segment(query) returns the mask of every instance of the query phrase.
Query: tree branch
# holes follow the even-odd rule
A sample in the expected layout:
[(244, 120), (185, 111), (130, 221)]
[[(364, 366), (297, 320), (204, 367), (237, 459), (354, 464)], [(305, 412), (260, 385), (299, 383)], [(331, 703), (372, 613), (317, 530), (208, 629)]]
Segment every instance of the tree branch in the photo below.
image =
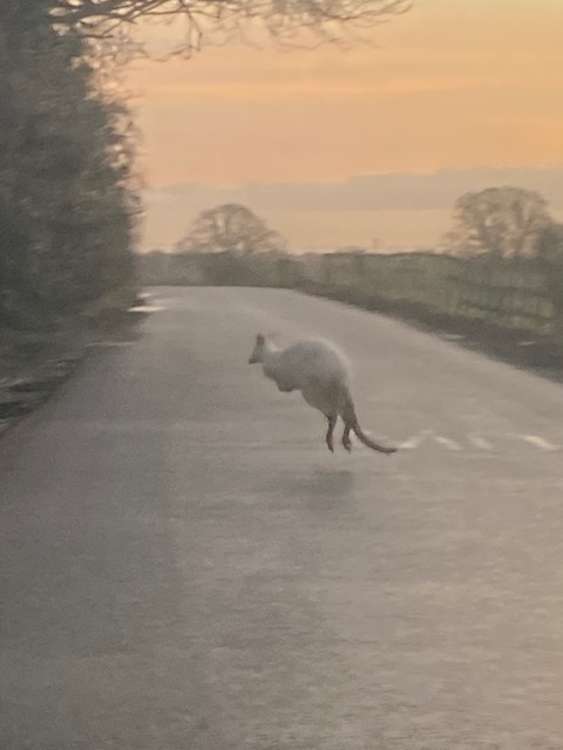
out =
[(99, 37), (112, 36), (120, 28), (130, 28), (143, 19), (171, 19), (182, 16), (186, 21), (187, 27), (183, 52), (199, 48), (202, 37), (211, 40), (217, 35), (240, 33), (242, 26), (257, 23), (273, 38), (282, 43), (290, 42), (304, 33), (323, 42), (343, 40), (348, 30), (368, 28), (405, 13), (411, 8), (413, 0), (49, 0), (54, 24), (60, 28), (77, 30), (87, 37)]

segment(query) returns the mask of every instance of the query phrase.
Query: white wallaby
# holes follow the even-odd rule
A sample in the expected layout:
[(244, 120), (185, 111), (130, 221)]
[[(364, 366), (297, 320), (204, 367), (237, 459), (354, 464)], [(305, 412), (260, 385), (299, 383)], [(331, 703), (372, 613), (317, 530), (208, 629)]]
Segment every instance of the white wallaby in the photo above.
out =
[(350, 379), (348, 367), (344, 358), (330, 343), (320, 340), (311, 340), (299, 341), (284, 349), (279, 349), (262, 334), (258, 333), (254, 349), (249, 360), (249, 364), (262, 363), (265, 376), (274, 381), (281, 392), (301, 391), (304, 399), (308, 404), (322, 412), (328, 420), (328, 430), (326, 434), (326, 443), (330, 451), (334, 452), (333, 441), (333, 434), (339, 415), (345, 424), (341, 443), (348, 452), (352, 449), (350, 433), (352, 430), (362, 443), (373, 450), (388, 454), (395, 452), (396, 448), (380, 445), (364, 434), (358, 422), (350, 389)]

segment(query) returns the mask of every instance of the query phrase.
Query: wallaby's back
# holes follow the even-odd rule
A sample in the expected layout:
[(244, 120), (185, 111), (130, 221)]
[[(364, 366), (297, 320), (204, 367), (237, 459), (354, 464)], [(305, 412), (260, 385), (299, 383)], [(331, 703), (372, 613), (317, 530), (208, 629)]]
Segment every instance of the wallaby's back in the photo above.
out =
[(280, 353), (276, 366), (277, 370), (281, 376), (292, 380), (296, 388), (303, 388), (313, 382), (338, 384), (347, 385), (349, 380), (349, 370), (344, 356), (332, 345), (322, 340), (303, 340), (292, 344)]

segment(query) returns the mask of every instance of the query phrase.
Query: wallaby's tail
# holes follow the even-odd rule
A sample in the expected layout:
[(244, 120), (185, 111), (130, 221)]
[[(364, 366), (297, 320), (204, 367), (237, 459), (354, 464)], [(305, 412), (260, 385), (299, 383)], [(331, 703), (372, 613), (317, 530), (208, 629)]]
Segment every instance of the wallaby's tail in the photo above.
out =
[(384, 446), (376, 442), (372, 439), (365, 435), (360, 426), (356, 421), (356, 425), (352, 425), (352, 429), (355, 434), (362, 443), (368, 447), (376, 451), (381, 452), (385, 454), (391, 454), (397, 451), (397, 448), (394, 447)]
[(344, 396), (344, 401), (341, 415), (346, 425), (350, 427), (359, 440), (366, 446), (376, 451), (386, 454), (391, 454), (397, 451), (397, 448), (393, 447), (384, 446), (378, 443), (364, 433), (359, 423), (350, 391), (347, 387)]

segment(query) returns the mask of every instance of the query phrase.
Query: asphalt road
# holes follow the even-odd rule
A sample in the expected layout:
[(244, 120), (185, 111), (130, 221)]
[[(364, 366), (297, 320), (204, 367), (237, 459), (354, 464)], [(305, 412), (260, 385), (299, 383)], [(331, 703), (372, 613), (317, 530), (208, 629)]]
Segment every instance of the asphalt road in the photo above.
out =
[[(13, 750), (561, 750), (563, 738), (563, 388), (387, 319), (337, 304), (284, 291), (194, 288), (153, 290), (160, 309), (148, 318), (138, 339), (97, 349), (54, 399), (0, 440), (0, 748)], [(258, 329), (294, 336), (312, 333), (331, 338), (348, 353), (355, 366), (356, 398), (361, 421), (373, 434), (403, 444), (401, 453), (388, 458), (357, 445), (350, 456), (340, 449), (332, 456), (323, 444), (324, 421), (295, 394), (283, 395), (246, 362)]]

